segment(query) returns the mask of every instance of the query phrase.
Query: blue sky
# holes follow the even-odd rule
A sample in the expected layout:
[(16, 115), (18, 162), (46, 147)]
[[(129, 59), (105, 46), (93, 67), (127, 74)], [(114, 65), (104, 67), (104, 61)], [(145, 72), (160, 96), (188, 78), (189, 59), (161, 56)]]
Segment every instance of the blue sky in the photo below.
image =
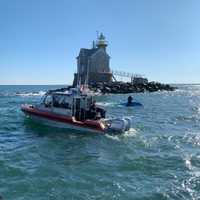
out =
[(73, 74), (76, 70), (76, 57), (81, 47), (90, 48), (93, 40), (96, 39), (96, 30), (103, 32), (109, 42), (108, 51), (111, 57), (111, 68), (115, 70), (121, 70), (129, 72), (144, 74), (151, 80), (159, 81), (167, 83), (200, 83), (200, 0), (117, 0), (51, 0), (0, 0), (0, 84), (68, 84), (72, 82)]

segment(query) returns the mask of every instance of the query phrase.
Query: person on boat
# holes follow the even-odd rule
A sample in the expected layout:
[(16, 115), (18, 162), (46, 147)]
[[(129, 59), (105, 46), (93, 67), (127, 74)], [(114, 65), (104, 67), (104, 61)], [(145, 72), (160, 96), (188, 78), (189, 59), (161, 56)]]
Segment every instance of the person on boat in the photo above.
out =
[(89, 113), (90, 113), (90, 117), (91, 119), (95, 119), (96, 117), (97, 112), (96, 111), (96, 101), (94, 100), (90, 106)]
[(131, 96), (129, 96), (127, 100), (127, 105), (131, 105), (133, 100), (133, 97)]
[(96, 101), (94, 100), (90, 106), (90, 110), (91, 110), (95, 111), (96, 109)]

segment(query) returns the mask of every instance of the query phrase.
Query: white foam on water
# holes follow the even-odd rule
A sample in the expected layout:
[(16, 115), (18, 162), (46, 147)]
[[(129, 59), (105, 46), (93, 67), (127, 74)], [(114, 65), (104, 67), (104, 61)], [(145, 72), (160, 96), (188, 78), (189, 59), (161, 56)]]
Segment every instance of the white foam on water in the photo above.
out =
[(126, 133), (122, 136), (127, 137), (132, 137), (136, 135), (137, 134), (137, 130), (133, 128), (130, 128), (130, 130), (125, 132)]
[(43, 91), (38, 91), (40, 92), (29, 92), (25, 93), (27, 92), (21, 93), (16, 93), (17, 96), (27, 97), (32, 96), (42, 96), (47, 92)]
[(119, 135), (115, 135), (105, 134), (106, 137), (113, 140), (120, 141)]
[(105, 136), (110, 139), (117, 140), (115, 141), (120, 141), (120, 137), (121, 138), (127, 137), (125, 138), (129, 137), (133, 137), (137, 134), (137, 130), (133, 128), (129, 129), (131, 130), (125, 132), (124, 134), (114, 135), (106, 134)]
[(187, 156), (185, 159), (185, 163), (186, 167), (190, 170), (192, 169), (191, 158)]
[(106, 106), (104, 107), (108, 106), (112, 106), (116, 105), (116, 103), (110, 102), (97, 102), (99, 103), (95, 103), (100, 106)]
[(182, 93), (186, 91), (183, 89), (175, 89), (177, 90), (173, 91), (173, 93)]

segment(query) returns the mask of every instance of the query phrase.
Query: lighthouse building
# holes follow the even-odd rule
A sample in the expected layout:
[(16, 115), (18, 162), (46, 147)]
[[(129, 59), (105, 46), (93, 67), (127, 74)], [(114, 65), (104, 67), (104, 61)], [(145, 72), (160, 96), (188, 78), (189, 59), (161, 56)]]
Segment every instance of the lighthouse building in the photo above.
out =
[(107, 43), (106, 39), (105, 41), (105, 36), (101, 33), (97, 39), (96, 44), (93, 41), (93, 46), (91, 49), (81, 48), (79, 54), (77, 58), (77, 73), (74, 74), (74, 81), (73, 85), (82, 84), (90, 84), (100, 82), (110, 82), (112, 79), (112, 75), (109, 64), (110, 58), (106, 51)]

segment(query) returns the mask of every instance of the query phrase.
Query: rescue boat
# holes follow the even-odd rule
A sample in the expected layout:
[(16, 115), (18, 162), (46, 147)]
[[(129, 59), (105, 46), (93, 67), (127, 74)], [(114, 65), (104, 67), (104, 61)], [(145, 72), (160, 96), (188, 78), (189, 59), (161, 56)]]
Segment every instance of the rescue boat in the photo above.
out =
[(66, 91), (51, 90), (46, 93), (43, 98), (41, 103), (36, 105), (25, 104), (21, 106), (21, 110), (29, 117), (34, 120), (41, 122), (47, 125), (62, 128), (73, 129), (81, 131), (93, 132), (98, 133), (122, 133), (128, 131), (131, 127), (131, 118), (106, 118), (106, 112), (104, 109), (97, 106), (96, 105), (92, 95), (83, 92), (78, 88), (72, 88)]

